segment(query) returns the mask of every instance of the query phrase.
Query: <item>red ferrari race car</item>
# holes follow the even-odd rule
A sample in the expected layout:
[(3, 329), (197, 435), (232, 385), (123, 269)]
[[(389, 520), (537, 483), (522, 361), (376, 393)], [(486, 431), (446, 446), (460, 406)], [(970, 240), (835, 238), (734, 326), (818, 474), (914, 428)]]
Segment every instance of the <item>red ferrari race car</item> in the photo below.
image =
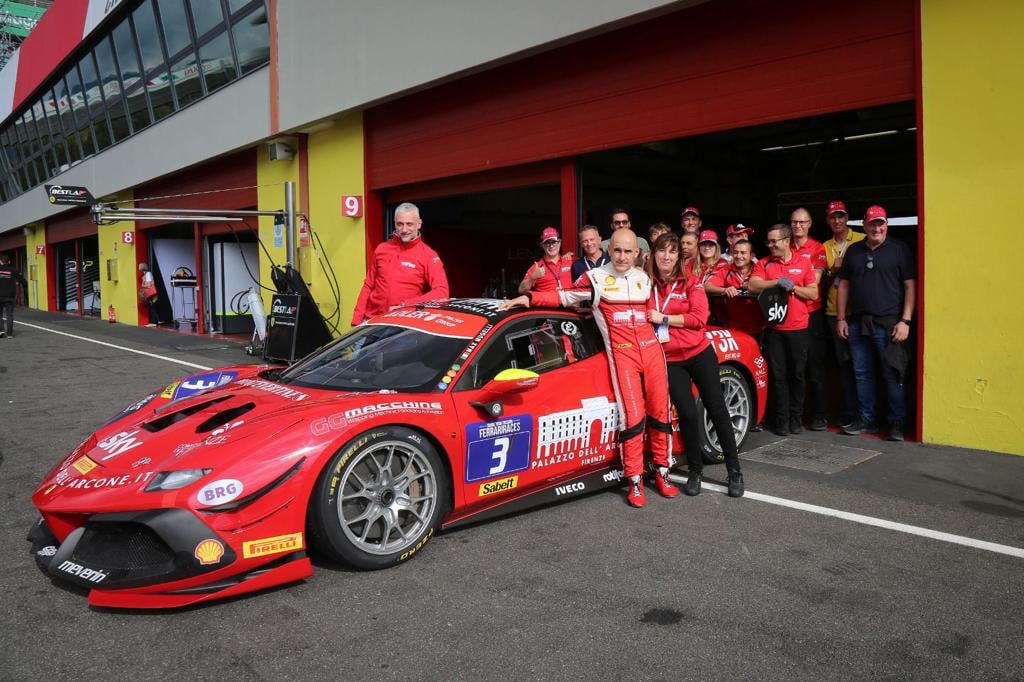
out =
[[(175, 607), (226, 597), (308, 577), (313, 571), (305, 550), (311, 545), (330, 558), (364, 569), (384, 568), (413, 557), (439, 529), (620, 484), (617, 432), (619, 419), (601, 336), (587, 314), (541, 309), (496, 311), (497, 300), (458, 299), (400, 309), (374, 319), (290, 367), (236, 366), (190, 376), (138, 401), (81, 443), (49, 473), (32, 497), (42, 516), (29, 533), (35, 560), (51, 576), (88, 588), (90, 604), (117, 607)], [(765, 409), (766, 366), (752, 338), (725, 330), (709, 331), (720, 359), (722, 381), (740, 443)], [(716, 461), (715, 439), (707, 438), (708, 460)]]

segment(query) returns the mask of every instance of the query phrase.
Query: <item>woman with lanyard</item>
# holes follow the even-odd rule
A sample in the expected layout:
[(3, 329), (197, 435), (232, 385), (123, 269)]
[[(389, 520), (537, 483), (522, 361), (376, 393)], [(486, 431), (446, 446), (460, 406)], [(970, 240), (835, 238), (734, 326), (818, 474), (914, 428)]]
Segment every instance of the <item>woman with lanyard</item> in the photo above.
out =
[(648, 271), (653, 283), (648, 315), (666, 354), (670, 397), (676, 408), (689, 468), (689, 475), (684, 491), (687, 496), (698, 495), (701, 488), (703, 457), (699, 436), (703, 424), (697, 409), (691, 383), (695, 384), (714, 426), (724, 453), (728, 472), (728, 494), (732, 497), (743, 496), (744, 487), (733, 426), (722, 394), (716, 354), (704, 332), (708, 317), (708, 300), (699, 279), (684, 272), (680, 258), (679, 238), (671, 233), (658, 238), (653, 246)]
[(573, 258), (572, 254), (560, 254), (561, 237), (557, 229), (551, 226), (543, 228), (540, 243), (545, 255), (532, 265), (521, 282), (518, 289), (520, 295), (530, 291), (544, 291), (568, 289), (572, 287), (572, 271)]

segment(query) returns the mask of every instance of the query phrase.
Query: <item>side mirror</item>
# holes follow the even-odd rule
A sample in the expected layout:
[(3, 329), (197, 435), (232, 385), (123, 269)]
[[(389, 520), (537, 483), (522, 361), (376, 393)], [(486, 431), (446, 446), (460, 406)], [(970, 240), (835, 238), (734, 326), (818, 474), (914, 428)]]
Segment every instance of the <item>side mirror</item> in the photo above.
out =
[(516, 369), (507, 369), (500, 372), (482, 388), (486, 396), (501, 396), (514, 394), (534, 389), (539, 385), (540, 377), (537, 373), (528, 370)]
[(537, 373), (528, 370), (516, 369), (507, 369), (500, 372), (482, 388), (481, 400), (470, 403), (492, 418), (499, 417), (503, 414), (503, 397), (532, 390), (539, 385), (540, 377)]

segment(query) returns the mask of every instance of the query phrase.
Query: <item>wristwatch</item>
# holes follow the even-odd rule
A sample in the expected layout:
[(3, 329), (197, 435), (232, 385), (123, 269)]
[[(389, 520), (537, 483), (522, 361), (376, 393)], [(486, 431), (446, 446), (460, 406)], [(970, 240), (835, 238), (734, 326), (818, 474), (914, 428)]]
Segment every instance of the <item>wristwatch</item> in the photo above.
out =
[(901, 319), (900, 321), (905, 324), (909, 326), (911, 325), (911, 320), (909, 319)]

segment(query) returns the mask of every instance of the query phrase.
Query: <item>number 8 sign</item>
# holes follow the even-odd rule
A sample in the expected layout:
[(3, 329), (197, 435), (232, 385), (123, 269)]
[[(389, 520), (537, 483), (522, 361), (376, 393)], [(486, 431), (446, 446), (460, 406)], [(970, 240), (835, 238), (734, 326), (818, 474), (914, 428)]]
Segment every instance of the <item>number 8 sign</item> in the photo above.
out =
[(342, 198), (342, 216), (352, 218), (361, 217), (363, 213), (363, 197), (360, 195), (344, 195)]

